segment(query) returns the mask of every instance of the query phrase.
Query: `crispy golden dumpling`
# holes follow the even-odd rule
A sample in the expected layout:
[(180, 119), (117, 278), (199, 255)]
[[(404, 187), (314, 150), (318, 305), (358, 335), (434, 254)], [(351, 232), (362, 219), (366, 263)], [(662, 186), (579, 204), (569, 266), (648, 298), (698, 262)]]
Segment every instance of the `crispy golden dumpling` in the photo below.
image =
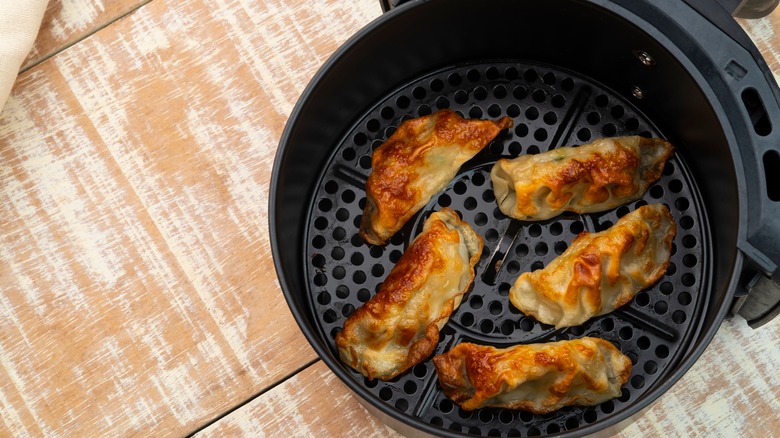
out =
[(661, 204), (654, 204), (640, 207), (624, 216), (608, 229), (598, 233), (581, 233), (566, 251), (544, 268), (536, 271), (522, 273), (510, 289), (510, 302), (521, 311), (543, 323), (554, 325), (558, 328), (582, 324), (591, 317), (608, 313), (626, 304), (641, 290), (653, 284), (665, 273), (670, 261), (672, 241), (676, 233), (676, 225), (667, 207)]
[(578, 213), (590, 213), (604, 211), (641, 198), (651, 184), (661, 177), (665, 163), (675, 151), (672, 144), (658, 138), (649, 139), (638, 136), (605, 138), (577, 147), (561, 147), (541, 154), (520, 156), (514, 159), (500, 159), (493, 167), (491, 175), (495, 196), (501, 212), (515, 219), (533, 221), (549, 219), (566, 211)]
[(466, 411), (487, 407), (499, 407), (524, 410), (539, 414), (547, 414), (569, 405), (586, 406), (596, 405), (621, 395), (621, 386), (628, 380), (632, 365), (631, 360), (610, 343), (598, 338), (586, 337), (582, 339), (547, 343), (520, 345), (504, 349), (467, 343), (461, 343), (448, 352), (434, 357), (439, 383), (445, 395), (457, 403)]
[(361, 221), (360, 234), (370, 244), (382, 244), (400, 229), (409, 218), (426, 205), (433, 195), (442, 190), (455, 176), (460, 166), (474, 156), (503, 130), (512, 126), (512, 121), (507, 116), (496, 122), (486, 120), (464, 119), (452, 110), (445, 109), (430, 115), (402, 122), (391, 136), (372, 153), (372, 171), (366, 183), (366, 202)]
[(461, 301), (475, 277), (474, 267), (482, 253), (483, 239), (451, 209), (445, 208), (432, 214), (425, 223), (422, 231), (409, 246), (382, 284), (377, 294), (357, 310), (346, 321), (342, 332), (337, 334), (336, 341), (341, 360), (370, 379), (389, 380), (427, 358), (433, 351), (439, 339), (439, 332)]

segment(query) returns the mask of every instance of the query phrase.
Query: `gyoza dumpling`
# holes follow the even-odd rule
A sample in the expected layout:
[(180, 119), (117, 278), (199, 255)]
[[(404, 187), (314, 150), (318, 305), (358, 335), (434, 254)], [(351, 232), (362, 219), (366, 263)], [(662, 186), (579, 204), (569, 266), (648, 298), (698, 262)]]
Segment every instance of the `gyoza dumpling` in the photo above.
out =
[(661, 204), (643, 206), (621, 218), (609, 229), (596, 233), (583, 232), (574, 240), (567, 250), (542, 269), (521, 274), (510, 289), (509, 296), (511, 303), (525, 314), (533, 317), (542, 323), (554, 325), (558, 328), (582, 324), (591, 317), (608, 313), (626, 304), (640, 291), (656, 282), (665, 273), (670, 261), (672, 241), (676, 233), (676, 225), (667, 207)]
[(371, 379), (389, 380), (425, 359), (432, 353), (439, 339), (439, 332), (461, 301), (475, 277), (474, 267), (479, 259), (483, 246), (483, 239), (452, 210), (446, 208), (432, 214), (425, 223), (422, 231), (409, 246), (384, 281), (376, 295), (353, 313), (346, 321), (342, 332), (337, 334), (336, 343), (342, 360), (351, 367)]
[(586, 406), (596, 405), (621, 395), (621, 387), (629, 378), (632, 361), (609, 342), (598, 338), (587, 337), (575, 340), (523, 345), (502, 349), (468, 343), (461, 343), (448, 352), (434, 357), (439, 383), (445, 395), (460, 405), (464, 411), (469, 411), (484, 407), (499, 407), (524, 410), (539, 414), (547, 414), (569, 405)]
[(372, 153), (372, 171), (366, 183), (366, 204), (363, 211), (360, 229), (361, 236), (370, 244), (382, 244), (400, 229), (410, 217), (427, 204), (433, 195), (442, 190), (455, 176), (461, 165), (473, 157), (503, 130), (512, 126), (512, 121), (507, 116), (496, 122), (486, 120), (464, 119), (452, 110), (445, 109), (430, 115), (402, 122), (391, 136)]
[(649, 139), (638, 136), (605, 138), (577, 147), (560, 147), (537, 155), (523, 155), (514, 159), (501, 159), (492, 167), (491, 176), (495, 196), (501, 211), (508, 216), (521, 220), (534, 221), (549, 219), (566, 211), (578, 213), (591, 213), (609, 210), (628, 202), (640, 199), (651, 184), (661, 177), (666, 160), (675, 152), (672, 144), (657, 138)]

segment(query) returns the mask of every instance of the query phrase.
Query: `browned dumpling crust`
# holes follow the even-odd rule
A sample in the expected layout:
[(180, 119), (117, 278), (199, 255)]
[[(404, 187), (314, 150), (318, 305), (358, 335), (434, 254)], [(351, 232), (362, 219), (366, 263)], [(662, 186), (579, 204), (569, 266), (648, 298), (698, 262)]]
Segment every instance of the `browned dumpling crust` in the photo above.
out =
[(443, 189), (455, 176), (461, 165), (473, 157), (498, 135), (500, 131), (512, 126), (512, 121), (507, 117), (494, 121), (462, 118), (452, 110), (444, 109), (430, 115), (402, 122), (391, 136), (372, 153), (372, 171), (366, 183), (367, 198), (361, 221), (360, 234), (370, 244), (382, 244), (394, 234), (437, 193)]
[(474, 267), (483, 250), (483, 239), (451, 209), (445, 208), (432, 214), (425, 223), (422, 231), (409, 246), (384, 281), (376, 295), (353, 313), (346, 321), (342, 332), (337, 334), (336, 342), (342, 361), (370, 379), (389, 380), (430, 356), (439, 340), (439, 332), (461, 301), (475, 277)]
[(581, 233), (572, 243), (567, 250), (542, 269), (521, 274), (509, 291), (510, 302), (521, 311), (543, 323), (554, 325), (558, 328), (582, 324), (591, 317), (608, 313), (628, 303), (638, 292), (659, 280), (666, 271), (670, 261), (672, 242), (676, 232), (676, 225), (667, 207), (661, 203), (643, 206), (619, 219), (611, 228), (598, 233)]
[(445, 354), (435, 356), (433, 360), (437, 370), (439, 383), (445, 395), (457, 403), (466, 411), (487, 407), (497, 407), (526, 410), (538, 414), (546, 414), (570, 405), (583, 406), (596, 405), (621, 395), (621, 387), (629, 378), (632, 364), (631, 360), (610, 343), (598, 338), (586, 337), (581, 339), (537, 344), (520, 345), (504, 349), (467, 343), (461, 343)]
[(514, 159), (501, 159), (492, 167), (491, 176), (495, 196), (501, 211), (512, 218), (530, 221), (546, 220), (567, 211), (578, 213), (591, 213), (609, 210), (642, 197), (650, 185), (661, 177), (665, 163), (675, 151), (673, 145), (661, 139), (635, 136), (602, 139), (576, 147), (560, 147), (544, 153), (533, 155), (523, 155)]

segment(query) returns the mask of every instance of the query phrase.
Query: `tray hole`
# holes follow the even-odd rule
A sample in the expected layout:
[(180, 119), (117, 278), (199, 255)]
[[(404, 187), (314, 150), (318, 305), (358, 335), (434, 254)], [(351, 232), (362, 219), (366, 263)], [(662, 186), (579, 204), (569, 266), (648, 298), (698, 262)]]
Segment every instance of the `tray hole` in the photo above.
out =
[(481, 76), (478, 70), (474, 69), (472, 69), (467, 72), (467, 79), (472, 82), (476, 82), (480, 80)]
[(468, 95), (465, 91), (461, 90), (459, 90), (455, 93), (454, 98), (455, 102), (462, 105), (466, 103), (468, 99)]
[(440, 401), (439, 406), (439, 411), (446, 414), (450, 413), (453, 410), (454, 406), (453, 402), (448, 399), (444, 399)]
[(601, 320), (600, 326), (603, 331), (608, 332), (612, 331), (614, 328), (614, 322), (611, 318), (607, 318), (602, 321)]
[(524, 137), (528, 135), (529, 131), (529, 129), (527, 125), (522, 123), (515, 128), (515, 134), (520, 137)]
[(760, 136), (768, 136), (772, 131), (772, 126), (767, 112), (760, 95), (754, 88), (747, 88), (742, 93), (742, 100), (754, 128), (754, 131)]
[(482, 193), (482, 200), (486, 202), (490, 202), (491, 203), (496, 200), (496, 195), (493, 194), (493, 190), (488, 189), (483, 192)]
[(499, 421), (504, 424), (511, 424), (514, 420), (514, 414), (509, 410), (504, 409), (500, 411), (498, 417), (499, 417)]
[(503, 85), (498, 85), (493, 88), (493, 96), (499, 99), (502, 99), (506, 97), (508, 92), (507, 91), (506, 87)]
[(528, 90), (526, 87), (522, 86), (518, 86), (513, 89), (513, 97), (518, 100), (521, 100), (528, 96)]
[(323, 316), (323, 320), (327, 323), (331, 323), (335, 322), (338, 318), (338, 317), (335, 311), (331, 309), (329, 309), (324, 312)]
[(489, 423), (493, 421), (494, 417), (494, 415), (488, 410), (484, 409), (479, 411), (478, 417), (481, 422), (485, 423)]
[(679, 311), (675, 311), (672, 315), (672, 319), (675, 323), (680, 324), (684, 323), (686, 320), (686, 313), (682, 311), (678, 310)]
[(767, 196), (774, 202), (780, 202), (780, 153), (771, 149), (763, 155), (763, 162), (766, 181)]
[[(520, 327), (523, 331), (528, 332), (532, 331), (534, 327), (535, 323), (532, 319), (528, 318), (523, 318), (520, 323)], [(510, 308), (514, 310), (514, 307)]]
[(327, 292), (322, 292), (318, 295), (317, 300), (317, 302), (322, 305), (327, 305), (331, 302), (331, 297), (329, 293)]
[(511, 335), (514, 331), (515, 330), (515, 326), (513, 322), (509, 321), (505, 321), (500, 325), (500, 330), (503, 335), (507, 336)]
[(487, 90), (484, 87), (480, 86), (474, 89), (474, 97), (478, 100), (483, 100), (487, 98), (488, 94)]
[(552, 106), (556, 108), (562, 108), (566, 103), (566, 97), (560, 94), (555, 94), (551, 100), (551, 102)]
[(521, 244), (516, 247), (515, 252), (519, 257), (524, 257), (528, 255), (529, 253), (529, 248), (526, 244)]
[(551, 111), (545, 114), (543, 118), (544, 122), (549, 125), (554, 125), (558, 122), (558, 118), (556, 113), (555, 113)]
[(583, 128), (579, 129), (576, 135), (578, 140), (584, 142), (586, 142), (590, 140), (592, 135), (590, 129), (586, 128)]

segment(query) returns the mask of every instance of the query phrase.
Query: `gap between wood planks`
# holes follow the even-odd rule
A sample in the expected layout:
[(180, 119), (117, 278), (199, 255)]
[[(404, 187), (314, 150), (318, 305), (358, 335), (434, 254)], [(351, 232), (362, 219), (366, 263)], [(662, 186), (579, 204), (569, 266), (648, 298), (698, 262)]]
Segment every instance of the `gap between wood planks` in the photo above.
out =
[(256, 394), (252, 395), (245, 400), (239, 403), (220, 414), (186, 435), (187, 438), (192, 437), (202, 431), (245, 406), (255, 400), (282, 384), (296, 375), (320, 361), (322, 360), (318, 357), (301, 366), (274, 383), (264, 388)]
[(42, 56), (33, 62), (22, 67), (18, 73), (21, 74), (29, 70), (56, 55), (62, 52), (102, 30), (122, 19), (137, 11), (142, 7), (154, 0), (142, 0), (142, 1), (130, 9), (107, 22), (96, 27), (87, 33), (69, 42), (49, 53)]

